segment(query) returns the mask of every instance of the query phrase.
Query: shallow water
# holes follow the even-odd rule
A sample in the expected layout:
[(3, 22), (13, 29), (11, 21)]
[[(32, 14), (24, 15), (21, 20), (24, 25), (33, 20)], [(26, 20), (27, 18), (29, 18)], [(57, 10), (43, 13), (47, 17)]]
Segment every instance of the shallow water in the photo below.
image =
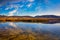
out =
[(52, 24), (48, 24), (38, 23), (34, 23), (20, 22), (1, 22), (0, 25), (0, 40), (60, 40), (60, 23)]

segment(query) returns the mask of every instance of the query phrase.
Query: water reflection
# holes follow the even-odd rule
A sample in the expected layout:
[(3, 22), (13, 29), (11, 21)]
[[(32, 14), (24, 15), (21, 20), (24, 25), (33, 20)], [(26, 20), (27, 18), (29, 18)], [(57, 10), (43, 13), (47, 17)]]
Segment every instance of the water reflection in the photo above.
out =
[(9, 24), (10, 26), (17, 27), (15, 23), (11, 22), (9, 22)]
[(0, 23), (0, 40), (60, 40), (60, 23), (52, 24), (47, 24), (37, 23), (33, 23), (19, 22), (7, 22), (3, 23), (4, 22)]

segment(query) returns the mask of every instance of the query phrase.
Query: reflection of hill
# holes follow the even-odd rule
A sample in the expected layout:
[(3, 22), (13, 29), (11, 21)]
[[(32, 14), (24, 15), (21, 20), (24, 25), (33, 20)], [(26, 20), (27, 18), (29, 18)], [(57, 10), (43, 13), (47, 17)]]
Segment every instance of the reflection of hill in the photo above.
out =
[(38, 29), (34, 29), (34, 31), (32, 30), (26, 30), (15, 28), (10, 28), (5, 30), (1, 29), (0, 30), (0, 40), (59, 40), (59, 38), (55, 35), (51, 34), (51, 32), (47, 31), (43, 32), (40, 28), (40, 30)]

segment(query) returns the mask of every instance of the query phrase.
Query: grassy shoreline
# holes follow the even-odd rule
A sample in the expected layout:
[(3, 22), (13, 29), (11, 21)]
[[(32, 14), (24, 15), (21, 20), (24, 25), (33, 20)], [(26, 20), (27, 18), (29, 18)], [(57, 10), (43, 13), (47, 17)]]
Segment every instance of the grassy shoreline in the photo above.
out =
[(7, 22), (5, 21), (10, 22), (43, 22), (41, 23), (47, 22), (45, 23), (52, 22), (60, 22), (60, 18), (40, 18), (28, 17), (0, 17), (0, 22)]

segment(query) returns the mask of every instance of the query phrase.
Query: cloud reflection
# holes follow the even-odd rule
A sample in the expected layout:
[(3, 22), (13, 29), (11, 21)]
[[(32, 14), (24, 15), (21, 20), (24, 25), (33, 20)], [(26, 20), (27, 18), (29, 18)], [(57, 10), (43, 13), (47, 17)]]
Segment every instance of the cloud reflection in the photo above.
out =
[(12, 22), (11, 22), (10, 21), (9, 25), (15, 28), (18, 26), (14, 23)]

